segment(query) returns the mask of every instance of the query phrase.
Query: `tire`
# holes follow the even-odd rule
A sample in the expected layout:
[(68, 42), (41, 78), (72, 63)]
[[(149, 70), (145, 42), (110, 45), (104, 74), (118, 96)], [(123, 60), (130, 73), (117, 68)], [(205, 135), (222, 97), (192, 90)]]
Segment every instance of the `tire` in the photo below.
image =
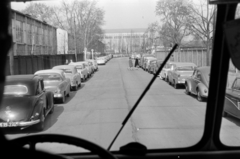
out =
[(200, 92), (201, 91), (197, 90), (197, 100), (201, 102), (203, 101), (203, 99), (200, 94)]
[(178, 89), (178, 86), (176, 82), (175, 81), (174, 79), (173, 84), (175, 89)]
[(54, 111), (55, 105), (53, 103), (53, 107), (49, 113), (50, 114), (52, 114)]
[(49, 113), (50, 114), (52, 114), (54, 111), (54, 104), (53, 100), (54, 100), (53, 96), (51, 96), (51, 101), (48, 102), (52, 104), (50, 105), (53, 106), (53, 107)]
[(39, 131), (43, 131), (45, 127), (45, 114), (44, 116), (45, 110), (43, 109), (40, 115), (40, 121), (35, 127), (36, 130)]
[(165, 77), (165, 81), (168, 82), (168, 77)]
[(70, 97), (70, 93), (69, 92), (66, 96), (66, 97)]
[(185, 87), (185, 93), (188, 95), (192, 94), (190, 93), (188, 84), (186, 84)]
[(79, 87), (80, 89), (82, 85), (82, 84), (80, 82)]

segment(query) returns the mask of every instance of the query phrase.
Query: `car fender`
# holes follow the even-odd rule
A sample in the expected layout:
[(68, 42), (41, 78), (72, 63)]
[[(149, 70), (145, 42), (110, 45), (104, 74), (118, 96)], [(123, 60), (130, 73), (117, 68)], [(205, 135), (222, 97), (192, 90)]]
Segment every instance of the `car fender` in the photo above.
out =
[(191, 93), (192, 87), (192, 85), (190, 80), (188, 79), (186, 79), (185, 84), (185, 86), (188, 85), (188, 88)]
[[(201, 96), (207, 96), (208, 94), (208, 88), (202, 83), (198, 83), (196, 89), (198, 89), (198, 91), (199, 91)], [(207, 93), (204, 92), (204, 90), (207, 90)]]
[(48, 91), (44, 94), (46, 94), (47, 103), (45, 107), (46, 108), (51, 109), (53, 106), (53, 98), (54, 96), (52, 92)]

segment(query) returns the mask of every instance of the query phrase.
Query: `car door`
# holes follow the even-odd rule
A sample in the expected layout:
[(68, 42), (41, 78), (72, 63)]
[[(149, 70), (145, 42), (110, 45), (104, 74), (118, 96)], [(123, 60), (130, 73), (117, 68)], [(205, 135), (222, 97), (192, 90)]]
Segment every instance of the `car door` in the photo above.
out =
[[(46, 99), (46, 94), (44, 88), (43, 81), (41, 80), (40, 79), (37, 83), (36, 94), (37, 99), (38, 97), (38, 105), (43, 108), (47, 106)], [(47, 107), (46, 109), (48, 109)]]
[(226, 95), (226, 99), (227, 97), (239, 111), (240, 109), (240, 78), (236, 78), (233, 84), (231, 89), (227, 91)]
[(196, 89), (197, 85), (200, 81), (201, 77), (200, 71), (199, 70), (195, 70), (192, 77), (191, 90), (190, 90), (193, 94), (197, 94)]

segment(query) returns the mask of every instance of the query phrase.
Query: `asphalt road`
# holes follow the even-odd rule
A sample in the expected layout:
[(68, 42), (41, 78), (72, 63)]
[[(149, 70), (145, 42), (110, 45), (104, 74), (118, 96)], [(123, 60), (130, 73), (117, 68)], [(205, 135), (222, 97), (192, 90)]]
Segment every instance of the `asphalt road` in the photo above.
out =
[[(111, 60), (105, 65), (99, 67), (99, 71), (94, 74), (87, 82), (83, 83), (81, 88), (77, 92), (72, 92), (65, 104), (57, 104), (55, 108), (55, 112), (47, 117), (46, 121), (46, 129), (42, 132), (36, 132), (30, 128), (22, 130), (6, 130), (7, 138), (11, 139), (27, 135), (38, 134), (53, 133), (69, 135), (86, 139), (107, 148), (110, 143), (120, 128), (122, 122), (145, 88), (148, 83), (153, 76), (141, 69), (135, 70), (127, 70), (128, 62), (127, 58), (116, 58)], [(168, 148), (187, 147), (196, 144), (201, 138), (203, 133), (205, 118), (206, 103), (197, 101), (194, 96), (189, 96), (184, 93), (184, 88), (175, 89), (164, 81), (157, 78), (149, 91), (141, 102), (131, 118), (114, 144), (111, 150), (118, 150), (119, 147), (133, 141), (139, 142), (145, 145), (150, 149), (163, 148)], [(222, 141), (227, 144), (239, 144), (240, 138), (239, 131), (240, 120), (230, 117), (223, 119), (223, 128), (221, 134)], [(53, 152), (66, 152), (83, 151), (80, 149), (66, 145), (45, 143), (47, 144), (39, 144), (38, 148)]]

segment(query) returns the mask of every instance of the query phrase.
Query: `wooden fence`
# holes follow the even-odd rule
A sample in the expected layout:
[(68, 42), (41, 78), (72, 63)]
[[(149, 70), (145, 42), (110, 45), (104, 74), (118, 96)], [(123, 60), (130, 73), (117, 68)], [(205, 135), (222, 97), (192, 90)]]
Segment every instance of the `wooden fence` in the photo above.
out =
[[(14, 56), (14, 75), (27, 74), (34, 74), (36, 71), (44, 69), (50, 69), (55, 66), (58, 65), (62, 65), (66, 63), (66, 60), (75, 62), (75, 55), (73, 54), (67, 54), (63, 55), (38, 55), (18, 56)], [(10, 69), (9, 58), (8, 56), (6, 68), (5, 74), (6, 72), (6, 75), (10, 75)], [(77, 54), (77, 61), (83, 61), (83, 54)]]

